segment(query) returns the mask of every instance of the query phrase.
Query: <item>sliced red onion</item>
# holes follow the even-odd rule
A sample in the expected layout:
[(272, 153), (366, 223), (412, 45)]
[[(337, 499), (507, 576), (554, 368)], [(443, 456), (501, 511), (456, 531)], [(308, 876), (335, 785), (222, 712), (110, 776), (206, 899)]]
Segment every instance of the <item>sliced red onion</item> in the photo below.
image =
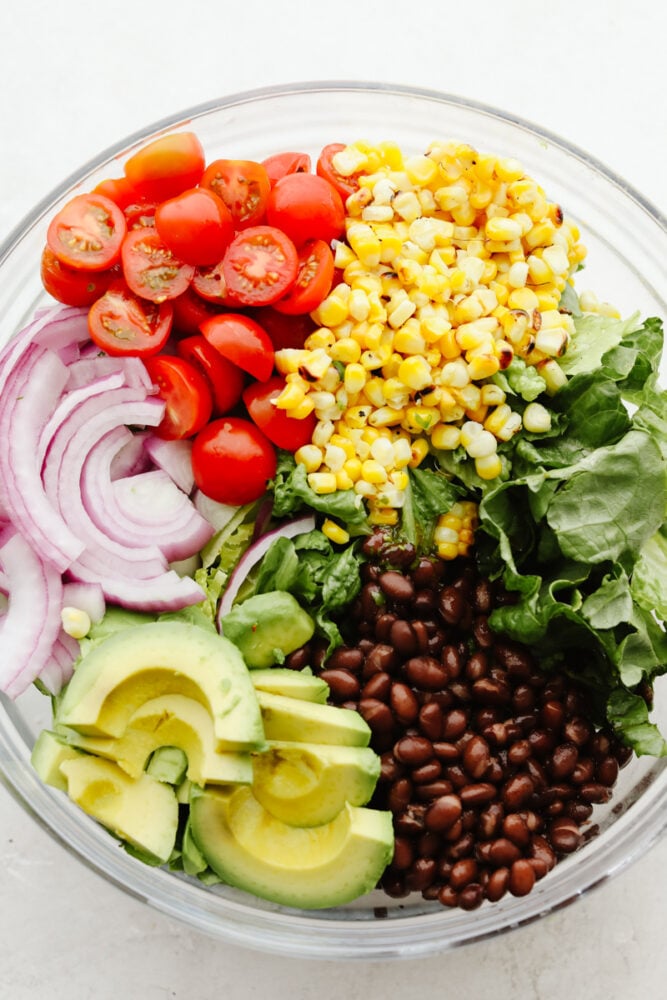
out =
[(264, 556), (275, 540), (280, 537), (292, 538), (312, 531), (315, 527), (315, 518), (311, 515), (305, 515), (264, 534), (246, 550), (239, 560), (230, 577), (219, 604), (216, 623), (219, 631), (221, 630), (221, 620), (230, 610), (242, 583), (250, 571)]
[(136, 431), (132, 432), (127, 428), (122, 428), (128, 432), (125, 442), (113, 456), (109, 470), (109, 478), (113, 480), (148, 471), (152, 466), (150, 459), (144, 448), (144, 441), (150, 432), (146, 431)]
[(120, 373), (123, 377), (124, 384), (145, 390), (148, 395), (153, 393), (153, 384), (142, 361), (135, 357), (120, 358), (103, 355), (99, 356), (79, 358), (68, 364), (68, 375), (67, 391), (87, 385), (106, 375)]
[(123, 375), (119, 370), (102, 376), (93, 382), (77, 387), (65, 393), (58, 402), (45, 423), (41, 431), (37, 447), (37, 457), (41, 467), (47, 452), (51, 447), (54, 436), (60, 429), (65, 421), (89, 398), (103, 395), (113, 389), (121, 388), (125, 383)]
[(233, 506), (221, 503), (210, 498), (197, 489), (193, 495), (193, 501), (196, 508), (206, 519), (213, 527), (215, 532), (219, 531), (227, 525), (238, 512), (238, 507)]
[(165, 440), (154, 434), (149, 434), (144, 441), (144, 446), (153, 463), (170, 477), (179, 489), (189, 495), (195, 487), (191, 456), (193, 444), (192, 440)]
[(203, 601), (206, 596), (202, 588), (190, 577), (180, 577), (171, 569), (153, 578), (137, 580), (101, 574), (98, 569), (91, 570), (85, 565), (85, 555), (67, 571), (67, 579), (83, 582), (99, 582), (109, 603), (114, 603), (130, 609), (159, 612), (166, 611), (174, 611)]
[(74, 671), (74, 665), (80, 654), (79, 643), (61, 629), (52, 648), (50, 658), (40, 673), (39, 680), (51, 694), (57, 695), (65, 684), (69, 681)]
[(49, 660), (52, 648), (61, 627), (60, 612), (62, 600), (62, 579), (57, 569), (41, 560), (25, 539), (12, 527), (5, 527), (0, 533), (0, 559), (9, 584), (9, 606), (0, 623), (2, 648), (2, 658), (0, 662), (0, 687), (10, 698), (16, 698), (38, 677)]
[(36, 318), (6, 343), (0, 352), (0, 399), (4, 396), (6, 383), (17, 365), (22, 363), (26, 351), (32, 345), (48, 348), (56, 352), (73, 343), (79, 344), (88, 340), (87, 310), (70, 307), (55, 306), (40, 312)]
[(63, 585), (63, 607), (73, 607), (86, 612), (93, 623), (101, 622), (106, 610), (106, 604), (102, 587), (97, 583), (78, 583), (70, 582)]

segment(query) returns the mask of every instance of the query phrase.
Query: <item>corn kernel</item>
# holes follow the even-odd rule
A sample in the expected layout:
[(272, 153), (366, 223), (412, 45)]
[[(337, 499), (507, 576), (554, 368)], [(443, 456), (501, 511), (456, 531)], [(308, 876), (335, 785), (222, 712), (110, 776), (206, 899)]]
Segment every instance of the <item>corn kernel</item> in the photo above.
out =
[(307, 473), (318, 472), (323, 460), (323, 452), (318, 446), (311, 444), (301, 446), (294, 454), (294, 457), (296, 462), (305, 466)]
[(431, 433), (431, 440), (433, 447), (439, 450), (454, 450), (459, 446), (461, 437), (460, 429), (454, 425), (439, 423), (433, 429)]
[(304, 419), (312, 413), (314, 409), (314, 404), (309, 394), (304, 397), (302, 402), (289, 409), (289, 417), (295, 419)]
[(288, 411), (302, 404), (305, 398), (305, 393), (298, 385), (292, 384), (286, 384), (284, 388), (276, 399), (275, 404), (277, 408)]
[(362, 475), (362, 462), (358, 457), (354, 457), (348, 459), (344, 464), (342, 471), (348, 476), (350, 480), (354, 483), (360, 479)]
[(551, 416), (548, 410), (542, 405), (536, 402), (531, 402), (526, 407), (523, 414), (523, 426), (527, 431), (535, 433), (543, 433), (549, 431), (551, 427)]
[(335, 474), (330, 472), (313, 472), (308, 474), (307, 478), (309, 487), (317, 494), (322, 495), (329, 494), (335, 492), (337, 488), (337, 483)]
[(478, 476), (484, 480), (490, 480), (499, 476), (502, 470), (502, 464), (500, 458), (496, 452), (487, 456), (480, 457), (475, 460), (475, 469)]
[(398, 378), (407, 386), (412, 390), (419, 391), (432, 384), (433, 375), (430, 366), (424, 357), (417, 356), (413, 356), (404, 360), (399, 367)]
[(362, 464), (362, 477), (365, 481), (374, 485), (379, 485), (385, 483), (388, 478), (388, 474), (386, 468), (374, 459), (370, 458), (365, 460)]
[(350, 538), (349, 534), (343, 527), (327, 517), (323, 523), (321, 529), (323, 534), (336, 544), (346, 544)]
[(372, 505), (369, 514), (369, 522), (376, 525), (385, 526), (392, 526), (398, 523), (398, 511), (390, 507), (379, 507)]
[(428, 441), (424, 438), (416, 438), (412, 441), (411, 450), (411, 459), (408, 465), (412, 468), (417, 468), (429, 453), (429, 446)]

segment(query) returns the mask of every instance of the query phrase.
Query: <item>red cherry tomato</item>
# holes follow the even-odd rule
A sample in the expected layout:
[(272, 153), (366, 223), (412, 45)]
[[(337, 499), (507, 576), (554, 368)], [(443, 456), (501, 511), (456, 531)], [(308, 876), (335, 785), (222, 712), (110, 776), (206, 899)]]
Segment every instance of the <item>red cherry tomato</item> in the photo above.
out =
[(192, 284), (183, 293), (171, 301), (173, 308), (173, 333), (177, 335), (198, 335), (200, 326), (205, 320), (219, 314), (221, 310), (212, 303), (204, 299), (194, 290)]
[(124, 208), (124, 212), (128, 231), (141, 228), (154, 228), (155, 224), (155, 214), (157, 206), (156, 202), (144, 200), (136, 197), (133, 201)]
[(164, 417), (154, 431), (159, 437), (170, 440), (187, 438), (199, 432), (209, 421), (212, 411), (212, 395), (207, 381), (201, 371), (183, 358), (166, 355), (148, 357), (145, 363), (149, 376), (158, 388), (158, 393), (166, 405)]
[(223, 272), (223, 262), (221, 259), (217, 264), (207, 267), (196, 267), (191, 286), (197, 294), (210, 303), (231, 308), (237, 308), (243, 305), (228, 289)]
[(155, 212), (155, 227), (163, 241), (176, 257), (190, 265), (213, 265), (221, 260), (235, 233), (234, 223), (230, 211), (221, 199), (207, 188), (192, 188), (158, 205)]
[(286, 384), (282, 376), (276, 375), (262, 383), (254, 382), (243, 391), (243, 400), (253, 421), (266, 435), (276, 447), (293, 452), (302, 446), (311, 442), (317, 419), (314, 412), (302, 419), (293, 418), (275, 405), (275, 401), (283, 390)]
[(160, 201), (170, 198), (199, 183), (205, 168), (205, 156), (203, 148), (197, 136), (189, 131), (163, 136), (147, 144), (127, 160), (124, 169), (125, 176), (133, 187), (145, 198)]
[(225, 203), (238, 226), (256, 225), (263, 217), (270, 188), (269, 176), (263, 166), (259, 163), (252, 161), (219, 159), (212, 162), (206, 169), (201, 180), (201, 185), (211, 190)]
[(315, 323), (308, 314), (289, 316), (276, 311), (274, 307), (268, 306), (250, 310), (249, 315), (258, 322), (268, 334), (272, 342), (275, 351), (285, 348), (293, 348), (302, 349), (307, 338), (317, 327)]
[(68, 267), (61, 262), (46, 245), (42, 253), (40, 269), (41, 277), (45, 290), (59, 302), (73, 306), (90, 306), (99, 298), (120, 275), (120, 268), (118, 264), (104, 271), (83, 271)]
[(341, 143), (333, 143), (324, 147), (321, 152), (316, 164), (316, 173), (328, 181), (338, 192), (344, 201), (359, 188), (358, 178), (354, 175), (348, 176), (341, 176), (335, 168), (332, 161), (335, 154), (345, 149), (345, 145)]
[(267, 226), (258, 226), (246, 229), (237, 234), (223, 258), (222, 265), (223, 275), (228, 292), (242, 305), (269, 305), (281, 298), (289, 289), (295, 280), (298, 269), (298, 257), (296, 249), (291, 239), (278, 229)]
[(334, 259), (330, 246), (321, 239), (305, 243), (299, 250), (299, 260), (297, 276), (291, 288), (283, 298), (275, 302), (273, 308), (282, 313), (289, 315), (308, 313), (315, 309), (330, 291), (334, 274)]
[(52, 219), (47, 232), (47, 244), (56, 257), (67, 266), (92, 271), (106, 270), (118, 260), (126, 230), (126, 223), (123, 213), (113, 201), (101, 194), (88, 193), (76, 196), (67, 203)]
[(121, 259), (124, 278), (131, 290), (137, 295), (158, 303), (175, 298), (186, 290), (194, 274), (194, 267), (176, 258), (162, 240), (156, 229), (148, 227), (133, 230), (127, 234), (122, 246)]
[(192, 465), (196, 486), (207, 496), (222, 503), (238, 506), (255, 501), (262, 496), (276, 471), (276, 455), (274, 447), (265, 435), (255, 424), (243, 418), (223, 417), (210, 423), (195, 437), (192, 452)]
[(261, 162), (266, 171), (272, 188), (279, 179), (289, 173), (311, 172), (311, 159), (309, 154), (300, 152), (285, 152), (272, 155)]
[(214, 416), (221, 416), (230, 412), (237, 404), (241, 398), (245, 382), (244, 372), (220, 353), (200, 334), (181, 339), (176, 346), (178, 355), (199, 369), (208, 381), (212, 396)]
[(260, 381), (268, 380), (273, 370), (274, 358), (273, 345), (268, 335), (258, 323), (243, 314), (229, 313), (222, 313), (201, 323), (201, 331), (208, 342), (227, 359)]
[(268, 224), (281, 230), (298, 246), (309, 240), (320, 239), (328, 243), (342, 235), (345, 227), (345, 210), (341, 197), (328, 181), (317, 175), (302, 173), (286, 174), (278, 181), (268, 197), (266, 215)]
[(169, 303), (156, 304), (134, 295), (122, 281), (117, 281), (91, 306), (88, 316), (88, 324), (90, 336), (94, 343), (111, 356), (137, 356), (145, 358), (158, 353), (169, 339), (174, 311)]
[(124, 211), (129, 205), (138, 200), (138, 196), (136, 191), (125, 177), (119, 178), (111, 178), (101, 181), (93, 190), (94, 193), (101, 194), (107, 197), (111, 200), (120, 208)]

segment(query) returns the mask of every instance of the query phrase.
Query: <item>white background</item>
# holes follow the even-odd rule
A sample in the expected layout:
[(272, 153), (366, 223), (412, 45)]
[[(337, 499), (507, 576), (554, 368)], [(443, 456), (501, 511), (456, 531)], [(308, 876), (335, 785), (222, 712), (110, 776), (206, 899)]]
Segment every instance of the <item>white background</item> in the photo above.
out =
[[(433, 88), (490, 104), (539, 124), (589, 151), (665, 211), (667, 16), (657, 0), (563, 0), (550, 4), (526, 0), (478, 0), (474, 3), (339, 0), (333, 5), (310, 0), (199, 0), (195, 2), (124, 0), (98, 5), (78, 0), (24, 0), (1, 4), (0, 27), (0, 243), (22, 216), (80, 164), (144, 125), (219, 96), (267, 85), (312, 80), (376, 81)], [(156, 913), (103, 882), (60, 848), (0, 789), (0, 1000), (112, 1000), (218, 1000), (304, 1000), (459, 996), (546, 1000), (564, 997), (612, 1000), (664, 996), (667, 970), (663, 928), (667, 919), (667, 843), (584, 899), (536, 924), (492, 941), (422, 962), (333, 964), (270, 957), (211, 941)]]

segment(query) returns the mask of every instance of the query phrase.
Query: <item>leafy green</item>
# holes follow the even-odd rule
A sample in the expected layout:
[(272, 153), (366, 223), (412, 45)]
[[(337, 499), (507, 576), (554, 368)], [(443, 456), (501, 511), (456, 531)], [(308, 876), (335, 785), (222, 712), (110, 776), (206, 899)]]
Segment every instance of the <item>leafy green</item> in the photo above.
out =
[(500, 387), (507, 394), (517, 395), (527, 402), (535, 401), (546, 389), (546, 382), (534, 366), (527, 365), (524, 360), (515, 356), (507, 368), (493, 376), (492, 381)]
[(409, 469), (409, 482), (405, 494), (405, 502), (402, 514), (402, 530), (407, 539), (414, 544), (417, 550), (427, 552), (432, 549), (433, 535), (439, 516), (448, 512), (455, 502), (465, 496), (466, 492), (462, 487), (456, 485), (441, 471), (428, 468)]
[(330, 494), (317, 494), (309, 487), (305, 465), (296, 463), (292, 455), (286, 452), (279, 452), (277, 469), (272, 485), (274, 500), (273, 513), (278, 518), (293, 515), (307, 508), (335, 518), (343, 523), (351, 534), (360, 534), (368, 531), (367, 515), (361, 496), (351, 489), (336, 491)]

